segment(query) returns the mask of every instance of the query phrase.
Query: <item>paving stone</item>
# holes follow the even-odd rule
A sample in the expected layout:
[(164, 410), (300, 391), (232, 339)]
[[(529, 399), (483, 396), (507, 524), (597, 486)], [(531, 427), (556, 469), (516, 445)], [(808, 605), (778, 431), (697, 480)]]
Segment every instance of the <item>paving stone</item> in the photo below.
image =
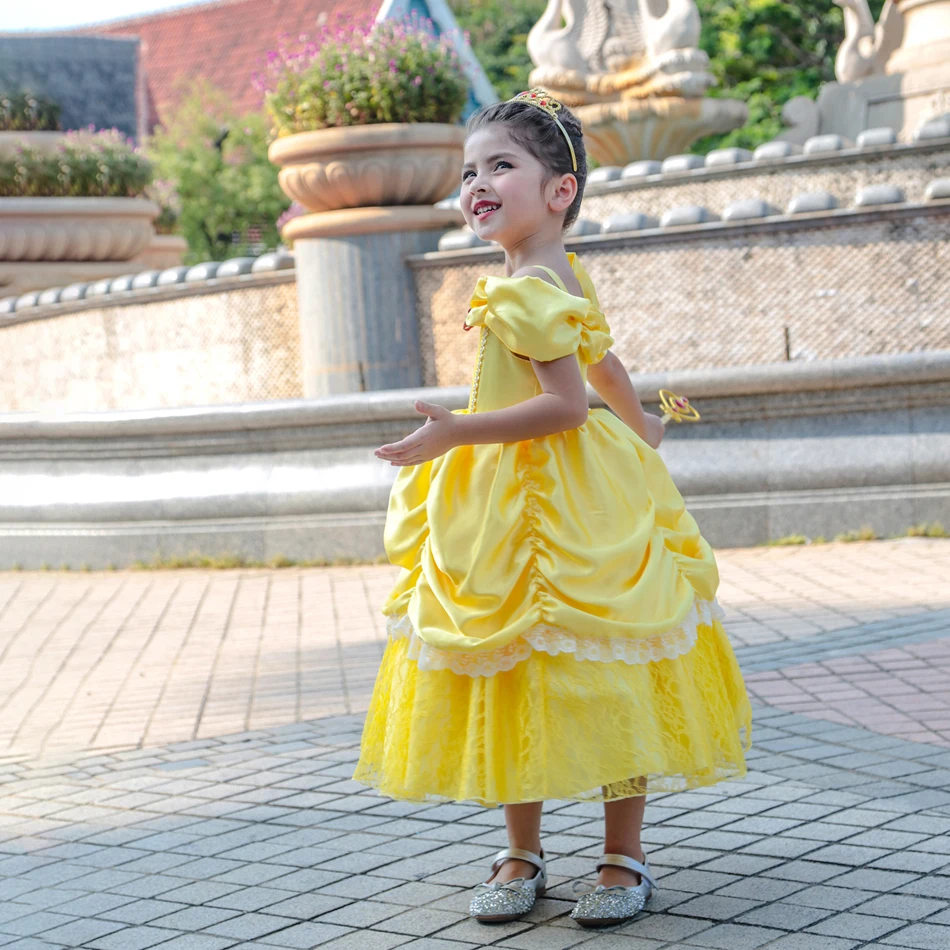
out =
[(714, 920), (728, 920), (755, 907), (760, 901), (713, 895), (704, 895), (676, 905), (672, 910), (673, 913)]
[(293, 918), (260, 913), (245, 913), (205, 928), (206, 932), (217, 936), (245, 940), (255, 939), (270, 935), (295, 926), (299, 922)]
[(781, 881), (775, 878), (761, 877), (748, 877), (715, 891), (726, 897), (742, 897), (748, 900), (763, 901), (777, 901), (806, 887), (799, 881)]
[(239, 912), (215, 907), (188, 906), (184, 909), (153, 920), (155, 926), (164, 927), (182, 931), (198, 931), (237, 916)]
[(133, 898), (125, 896), (106, 893), (100, 894), (85, 894), (62, 903), (56, 902), (56, 912), (78, 917), (102, 916), (107, 912), (134, 902)]
[(950, 944), (950, 927), (933, 925), (926, 923), (915, 923), (880, 938), (878, 942), (885, 945), (912, 948), (919, 950), (945, 950)]
[(695, 893), (710, 893), (735, 882), (739, 879), (733, 875), (689, 869), (663, 876), (663, 886)]
[(950, 901), (950, 877), (940, 876), (931, 876), (919, 878), (897, 888), (897, 892), (937, 898)]
[(793, 893), (781, 899), (785, 903), (806, 906), (830, 910), (847, 910), (875, 896), (874, 892), (855, 889), (829, 886), (812, 887)]
[[(767, 944), (782, 935), (782, 931), (753, 926), (745, 926), (738, 924), (727, 923), (718, 925), (687, 938), (686, 943), (699, 947), (712, 948), (721, 948), (721, 950), (754, 950)], [(590, 947), (595, 947), (596, 943), (592, 940)]]
[(809, 853), (809, 858), (817, 861), (842, 865), (859, 868), (886, 855), (889, 851), (884, 848), (854, 847), (847, 845), (831, 845)]
[(184, 934), (176, 937), (164, 944), (160, 945), (165, 950), (228, 950), (234, 946), (234, 941), (204, 934)]
[(907, 921), (890, 918), (846, 912), (829, 917), (825, 920), (807, 928), (809, 933), (860, 939), (866, 941), (876, 939), (903, 926)]
[(911, 882), (916, 876), (912, 874), (864, 868), (844, 874), (830, 882), (837, 887), (848, 887), (882, 892), (889, 891)]
[(777, 902), (756, 909), (737, 918), (738, 923), (774, 928), (785, 931), (797, 932), (831, 915), (833, 911), (800, 905), (794, 905), (777, 901)]
[(779, 835), (771, 838), (764, 838), (742, 849), (741, 853), (783, 858), (797, 858), (816, 851), (822, 846), (819, 842)]
[(89, 918), (75, 920), (42, 932), (43, 939), (53, 944), (61, 943), (67, 946), (81, 946), (86, 943), (121, 929), (122, 925), (115, 922)]
[[(404, 913), (406, 909), (399, 905), (390, 904), (367, 900), (352, 902), (322, 915), (321, 922), (336, 924), (358, 928), (368, 928), (380, 922)], [(421, 931), (411, 930), (405, 930), (401, 927), (385, 927), (384, 929), (419, 935)], [(420, 934), (425, 934), (432, 931), (424, 931)]]
[(163, 928), (146, 926), (125, 927), (107, 935), (94, 940), (86, 945), (97, 950), (144, 950), (162, 944), (179, 935), (178, 931)]
[(239, 889), (237, 885), (206, 881), (199, 881), (175, 888), (163, 893), (163, 899), (182, 903), (199, 905), (207, 903), (212, 900), (218, 899)]
[(434, 938), (424, 938), (420, 939), (412, 939), (410, 942), (400, 945), (408, 950), (478, 950), (477, 946), (472, 944), (445, 940)]
[(264, 944), (306, 950), (322, 946), (333, 938), (353, 933), (352, 929), (334, 925), (324, 924), (317, 922), (304, 922), (267, 935), (258, 941)]
[(376, 925), (376, 929), (419, 936), (427, 936), (447, 927), (464, 919), (462, 914), (424, 908), (415, 908), (388, 917)]
[[(545, 930), (530, 930), (506, 939), (493, 946), (512, 948), (514, 950), (566, 950), (589, 939), (591, 935), (578, 929), (552, 928)], [(417, 949), (413, 944), (404, 945), (411, 950), (454, 950), (458, 945), (453, 942), (429, 938), (429, 944), (420, 944)]]
[[(446, 886), (423, 882), (411, 882), (396, 886), (379, 894), (378, 899), (385, 902), (413, 906), (429, 903), (447, 897), (459, 894), (458, 889)], [(465, 892), (465, 897), (470, 899), (471, 895)]]
[(892, 853), (871, 863), (868, 867), (872, 869), (913, 872), (920, 874), (928, 874), (946, 866), (948, 856), (931, 854), (917, 851), (903, 851)]
[(49, 931), (58, 926), (68, 925), (78, 919), (65, 915), (41, 911), (0, 924), (0, 933), (19, 936), (31, 936)]
[[(773, 943), (769, 945), (769, 950), (819, 950), (819, 946), (815, 936), (811, 934), (790, 934), (779, 938)], [(859, 946), (859, 941), (827, 936), (822, 936), (820, 940), (820, 950), (849, 950)]]
[(137, 900), (132, 899), (131, 902), (124, 903), (107, 911), (100, 912), (98, 916), (108, 919), (130, 924), (145, 924), (180, 910), (186, 909), (189, 905), (179, 903), (153, 899)]
[[(711, 926), (711, 921), (686, 917), (678, 917), (657, 913), (642, 913), (631, 922), (622, 926), (623, 933), (633, 936), (673, 943), (681, 942), (694, 934), (707, 929)], [(655, 895), (648, 906), (653, 907), (656, 900)]]
[(841, 866), (837, 864), (823, 864), (817, 861), (791, 861), (774, 868), (769, 868), (761, 873), (765, 877), (776, 877), (782, 880), (799, 881), (804, 884), (819, 884), (841, 874)]
[(147, 875), (128, 882), (114, 884), (110, 889), (113, 892), (131, 897), (148, 898), (158, 897), (181, 887), (181, 879), (172, 878), (162, 875)]
[(404, 946), (415, 938), (404, 935), (373, 931), (362, 931), (335, 939), (323, 945), (328, 950), (392, 950), (392, 948)]
[[(886, 894), (874, 898), (856, 908), (856, 913), (876, 915), (907, 920), (918, 920), (936, 913), (946, 907), (945, 902), (933, 899), (896, 894)], [(950, 923), (950, 913), (947, 920), (940, 923)]]
[(782, 865), (781, 859), (761, 856), (731, 853), (700, 865), (698, 869), (705, 871), (721, 872), (741, 876), (757, 876), (766, 870)]
[[(229, 909), (236, 911), (257, 911), (278, 904), (294, 897), (294, 893), (290, 891), (266, 887), (248, 887), (209, 901), (205, 906)], [(339, 906), (339, 902), (327, 907), (327, 909)], [(328, 905), (331, 899), (326, 898)]]

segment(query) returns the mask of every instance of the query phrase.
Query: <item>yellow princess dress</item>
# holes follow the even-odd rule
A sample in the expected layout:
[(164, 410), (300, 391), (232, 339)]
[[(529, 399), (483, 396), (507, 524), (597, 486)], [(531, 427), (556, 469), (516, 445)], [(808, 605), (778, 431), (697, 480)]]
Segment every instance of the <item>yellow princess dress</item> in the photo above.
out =
[[(388, 558), (403, 570), (384, 606), (389, 635), (368, 712), (354, 778), (393, 798), (416, 801), (469, 801), (490, 805), (558, 799), (597, 801), (689, 788), (743, 775), (751, 736), (751, 706), (715, 598), (719, 578), (716, 563), (657, 452), (607, 409), (594, 409), (580, 428), (522, 442), (457, 446), (433, 461), (399, 469), (391, 494), (384, 536)], [(574, 256), (569, 256), (584, 297), (536, 277), (479, 279), (466, 323), (481, 328), (468, 412), (499, 410), (542, 392), (528, 357), (547, 362), (574, 353), (584, 376), (613, 343), (590, 279)]]

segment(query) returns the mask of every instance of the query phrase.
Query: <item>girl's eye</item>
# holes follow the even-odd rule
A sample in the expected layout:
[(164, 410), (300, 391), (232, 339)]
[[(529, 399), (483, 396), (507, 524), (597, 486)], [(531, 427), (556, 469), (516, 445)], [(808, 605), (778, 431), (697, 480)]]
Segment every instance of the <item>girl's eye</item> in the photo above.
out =
[(513, 167), (510, 163), (504, 160), (499, 160), (501, 161), (497, 162), (495, 167), (496, 169), (502, 166), (505, 166), (510, 168)]
[(471, 170), (467, 170), (462, 173), (462, 182), (466, 181), (470, 177), (474, 175), (474, 172)]

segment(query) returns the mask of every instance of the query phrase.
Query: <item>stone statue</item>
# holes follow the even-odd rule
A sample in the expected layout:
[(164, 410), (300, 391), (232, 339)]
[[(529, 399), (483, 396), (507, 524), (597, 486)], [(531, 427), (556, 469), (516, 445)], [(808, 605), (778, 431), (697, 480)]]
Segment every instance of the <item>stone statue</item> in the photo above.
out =
[(782, 116), (789, 126), (778, 138), (799, 145), (815, 134), (837, 134), (848, 144), (867, 128), (891, 127), (901, 141), (911, 141), (921, 124), (946, 112), (950, 94), (950, 0), (887, 0), (876, 24), (865, 0), (834, 0), (844, 11), (845, 37), (837, 53), (835, 67), (837, 82), (824, 84), (816, 101), (801, 96), (787, 102)]
[(886, 0), (879, 22), (875, 24), (866, 0), (833, 0), (843, 9), (845, 28), (845, 38), (837, 53), (835, 64), (836, 79), (844, 84), (872, 75), (884, 73), (888, 59), (901, 44), (903, 37), (903, 20), (899, 9), (894, 0)]
[(546, 10), (528, 36), (527, 49), (536, 67), (530, 78), (531, 85), (542, 85), (570, 106), (621, 99), (663, 96), (701, 97), (715, 81), (708, 71), (708, 56), (697, 48), (701, 24), (694, 0), (668, 0), (663, 15), (656, 15), (651, 7), (658, 0), (549, 0)]
[(527, 48), (535, 67), (530, 76), (531, 86), (541, 86), (575, 110), (583, 123), (588, 151), (602, 165), (623, 165), (637, 160), (662, 158), (683, 151), (698, 137), (739, 127), (745, 120), (748, 108), (738, 100), (706, 98), (705, 92), (714, 82), (707, 55), (698, 48), (701, 24), (695, 0), (549, 0), (545, 11), (528, 35)]

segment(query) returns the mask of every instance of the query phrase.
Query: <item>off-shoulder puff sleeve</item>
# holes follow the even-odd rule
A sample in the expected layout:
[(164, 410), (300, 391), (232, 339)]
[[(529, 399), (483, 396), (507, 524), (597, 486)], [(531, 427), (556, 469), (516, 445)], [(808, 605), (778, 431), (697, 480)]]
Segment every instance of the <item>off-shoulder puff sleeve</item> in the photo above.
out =
[(480, 277), (470, 304), (470, 310), (466, 323), (471, 326), (485, 326), (498, 336), (507, 348), (517, 355), (543, 361), (551, 361), (575, 353), (587, 364), (598, 363), (613, 343), (605, 317), (589, 299), (574, 296), (538, 277), (527, 276), (518, 278)]

